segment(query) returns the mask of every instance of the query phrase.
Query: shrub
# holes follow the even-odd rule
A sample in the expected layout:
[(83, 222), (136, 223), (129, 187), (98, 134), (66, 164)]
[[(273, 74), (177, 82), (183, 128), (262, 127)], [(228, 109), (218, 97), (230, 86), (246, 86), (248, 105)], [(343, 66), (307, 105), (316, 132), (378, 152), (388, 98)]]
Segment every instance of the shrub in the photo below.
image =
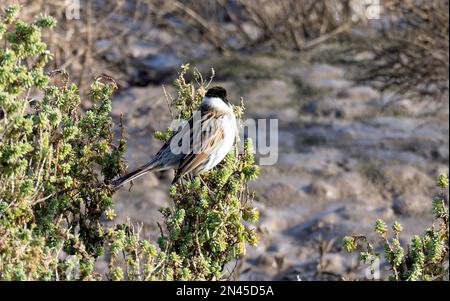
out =
[[(393, 234), (389, 239), (388, 233), (389, 229), (385, 222), (380, 219), (375, 222), (374, 230), (381, 242), (384, 252), (385, 258), (390, 268), (389, 280), (448, 280), (449, 243), (449, 219), (448, 198), (445, 191), (448, 187), (448, 177), (445, 175), (439, 175), (438, 184), (442, 191), (433, 201), (433, 213), (435, 219), (431, 227), (425, 230), (424, 236), (414, 235), (411, 240), (411, 244), (405, 248), (400, 244), (399, 234), (404, 230), (400, 223), (396, 222), (391, 226)], [(371, 264), (372, 273), (374, 269), (373, 265), (376, 259), (381, 257), (380, 253), (374, 251), (374, 245), (363, 235), (346, 236), (343, 240), (343, 245), (345, 250), (350, 252), (358, 248), (363, 249), (359, 254), (360, 261)]]
[(356, 59), (351, 61), (361, 67), (355, 79), (363, 83), (375, 84), (382, 90), (389, 90), (408, 97), (419, 98), (428, 97), (435, 99), (444, 96), (448, 92), (449, 46), (449, 2), (444, 0), (408, 2), (397, 0), (390, 0), (383, 3), (383, 21), (380, 28), (372, 33), (367, 33), (355, 35), (349, 49), (345, 47), (344, 52), (355, 58), (362, 57), (356, 54), (365, 54), (365, 59)]
[[(93, 266), (104, 255), (108, 257), (108, 280), (158, 280), (219, 279), (227, 262), (245, 252), (245, 242), (256, 243), (255, 231), (243, 224), (242, 220), (256, 221), (258, 213), (251, 205), (251, 198), (245, 183), (256, 177), (258, 171), (253, 161), (250, 142), (246, 140), (243, 155), (233, 150), (222, 163), (201, 181), (197, 177), (171, 187), (170, 194), (174, 202), (173, 206), (162, 210), (166, 230), (161, 227), (160, 250), (151, 243), (139, 237), (139, 229), (132, 224), (107, 226), (101, 222), (115, 217), (109, 180), (125, 172), (126, 166), (123, 157), (126, 147), (123, 124), (120, 137), (114, 139), (110, 114), (112, 93), (117, 86), (112, 78), (102, 75), (92, 83), (89, 95), (93, 104), (87, 112), (81, 113), (77, 86), (69, 83), (68, 74), (63, 71), (43, 72), (52, 55), (41, 40), (41, 29), (55, 26), (53, 17), (40, 16), (30, 24), (17, 19), (19, 6), (10, 6), (4, 10), (0, 20), (0, 37), (7, 47), (0, 49), (0, 184), (0, 280), (95, 280), (104, 278)], [(175, 85), (179, 96), (173, 101), (174, 109), (179, 109), (178, 119), (188, 119), (206, 91), (203, 80), (198, 88), (183, 79), (188, 67), (184, 65)], [(168, 139), (172, 131), (168, 130), (163, 134), (155, 134), (162, 139)], [(243, 107), (237, 106), (236, 111), (241, 116)]]
[(69, 83), (67, 74), (63, 71), (45, 73), (43, 69), (52, 56), (41, 39), (41, 29), (55, 26), (53, 17), (39, 16), (31, 25), (16, 19), (19, 11), (19, 6), (10, 6), (4, 10), (0, 25), (2, 38), (6, 38), (6, 47), (0, 50), (0, 138), (0, 279), (57, 279), (67, 262), (58, 259), (59, 252), (77, 256), (86, 268), (83, 278), (90, 278), (92, 259), (102, 253), (104, 237), (99, 218), (112, 207), (111, 193), (106, 182), (120, 173), (125, 168), (122, 155), (125, 150), (125, 141), (121, 138), (116, 146), (112, 142), (112, 121), (109, 115), (111, 107), (110, 99), (115, 87), (114, 82), (104, 81), (105, 77), (100, 77), (91, 85), (90, 96), (95, 105), (83, 115), (79, 110), (80, 97), (76, 86)]
[[(258, 211), (251, 206), (252, 197), (248, 192), (247, 181), (255, 179), (258, 173), (258, 169), (254, 163), (251, 140), (245, 140), (243, 153), (239, 154), (236, 147), (230, 152), (221, 164), (201, 179), (197, 176), (186, 183), (173, 185), (170, 189), (170, 195), (174, 203), (174, 207), (161, 209), (167, 229), (166, 233), (162, 234), (158, 242), (160, 247), (164, 252), (165, 259), (157, 273), (161, 277), (171, 279), (220, 279), (226, 263), (237, 256), (245, 253), (245, 242), (256, 245), (257, 239), (255, 230), (243, 224), (240, 220), (249, 221), (255, 223), (258, 218)], [(184, 64), (175, 85), (178, 95), (172, 102), (175, 111), (179, 111), (178, 118), (188, 119), (192, 113), (199, 105), (206, 91), (200, 74), (194, 70), (195, 78), (201, 79), (199, 88), (195, 90), (194, 85), (186, 82), (184, 76), (188, 70), (189, 66)], [(243, 107), (238, 105), (234, 110), (238, 117), (242, 117)], [(157, 135), (162, 140), (167, 139), (169, 135)], [(170, 129), (165, 133), (171, 133)]]

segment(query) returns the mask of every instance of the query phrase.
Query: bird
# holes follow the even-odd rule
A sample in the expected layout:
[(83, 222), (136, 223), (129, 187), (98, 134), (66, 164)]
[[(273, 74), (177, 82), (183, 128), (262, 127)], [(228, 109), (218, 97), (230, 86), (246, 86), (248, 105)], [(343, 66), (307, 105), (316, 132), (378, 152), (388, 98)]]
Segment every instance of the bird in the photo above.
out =
[(176, 172), (172, 184), (176, 183), (187, 174), (197, 176), (209, 171), (221, 162), (232, 148), (236, 137), (237, 130), (236, 117), (231, 104), (227, 98), (227, 92), (223, 87), (215, 86), (208, 89), (201, 101), (199, 108), (183, 126), (171, 136), (152, 159), (135, 170), (116, 179), (111, 182), (111, 186), (116, 189), (133, 180), (149, 172), (161, 171), (175, 168)]

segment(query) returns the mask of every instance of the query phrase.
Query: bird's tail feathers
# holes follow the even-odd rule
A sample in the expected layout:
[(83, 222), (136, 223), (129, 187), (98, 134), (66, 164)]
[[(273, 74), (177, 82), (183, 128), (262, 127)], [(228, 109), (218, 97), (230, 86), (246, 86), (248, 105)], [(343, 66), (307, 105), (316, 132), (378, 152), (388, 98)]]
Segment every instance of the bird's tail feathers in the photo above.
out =
[(143, 175), (150, 171), (155, 170), (157, 170), (158, 166), (155, 162), (150, 162), (125, 175), (112, 181), (111, 186), (115, 189)]

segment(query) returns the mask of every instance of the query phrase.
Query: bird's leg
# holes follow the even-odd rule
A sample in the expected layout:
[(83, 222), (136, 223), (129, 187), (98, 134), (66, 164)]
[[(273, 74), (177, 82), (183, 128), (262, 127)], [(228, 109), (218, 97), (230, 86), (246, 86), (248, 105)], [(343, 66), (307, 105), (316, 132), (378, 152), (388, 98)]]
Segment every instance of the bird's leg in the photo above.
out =
[(182, 176), (179, 180), (179, 184), (180, 184), (183, 191), (185, 190), (185, 178), (183, 177)]
[(199, 175), (197, 175), (202, 183), (207, 189), (209, 192), (213, 192), (212, 191), (208, 186), (201, 176)]

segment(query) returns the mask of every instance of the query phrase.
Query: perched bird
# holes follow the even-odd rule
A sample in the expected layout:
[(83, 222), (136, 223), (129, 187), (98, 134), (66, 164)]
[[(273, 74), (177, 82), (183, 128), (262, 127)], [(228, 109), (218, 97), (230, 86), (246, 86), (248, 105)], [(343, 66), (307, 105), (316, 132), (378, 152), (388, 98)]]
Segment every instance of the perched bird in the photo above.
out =
[(222, 87), (217, 86), (208, 89), (200, 105), (199, 109), (163, 146), (153, 158), (147, 163), (133, 171), (117, 179), (113, 180), (111, 184), (113, 188), (117, 188), (151, 171), (160, 171), (170, 169), (176, 169), (176, 174), (172, 183), (176, 182), (186, 174), (198, 175), (210, 170), (222, 161), (233, 145), (235, 140), (237, 127), (236, 120), (232, 107), (227, 99), (227, 91)]

